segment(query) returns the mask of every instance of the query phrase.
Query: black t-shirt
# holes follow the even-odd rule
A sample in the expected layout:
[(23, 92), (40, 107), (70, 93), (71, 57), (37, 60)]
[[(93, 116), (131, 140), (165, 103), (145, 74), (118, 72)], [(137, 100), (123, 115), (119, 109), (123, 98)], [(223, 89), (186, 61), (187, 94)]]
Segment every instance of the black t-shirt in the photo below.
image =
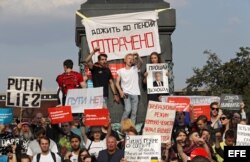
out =
[(108, 88), (109, 84), (109, 80), (112, 79), (113, 79), (110, 69), (108, 67), (104, 67), (99, 64), (100, 63), (95, 63), (92, 68), (91, 70), (90, 68), (90, 70), (92, 74), (93, 86), (96, 87), (103, 87), (103, 95), (104, 97), (108, 97), (108, 93), (109, 89)]

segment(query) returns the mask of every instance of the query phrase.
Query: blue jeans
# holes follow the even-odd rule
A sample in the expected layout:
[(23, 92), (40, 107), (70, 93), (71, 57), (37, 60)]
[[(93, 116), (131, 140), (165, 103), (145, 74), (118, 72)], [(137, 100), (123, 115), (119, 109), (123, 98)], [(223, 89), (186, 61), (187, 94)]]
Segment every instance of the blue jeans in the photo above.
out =
[(122, 120), (129, 117), (129, 116), (131, 112), (131, 119), (134, 123), (135, 125), (136, 121), (136, 117), (137, 113), (138, 105), (139, 100), (138, 95), (131, 95), (129, 93), (127, 98), (124, 98), (125, 109), (122, 116)]

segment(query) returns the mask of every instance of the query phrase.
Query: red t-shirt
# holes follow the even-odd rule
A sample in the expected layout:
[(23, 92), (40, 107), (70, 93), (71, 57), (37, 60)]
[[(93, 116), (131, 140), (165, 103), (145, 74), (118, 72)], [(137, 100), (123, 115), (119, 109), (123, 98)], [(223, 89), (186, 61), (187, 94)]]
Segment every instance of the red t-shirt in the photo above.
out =
[(62, 90), (63, 94), (66, 95), (68, 91), (68, 89), (72, 89), (80, 87), (80, 83), (83, 82), (83, 77), (81, 73), (75, 71), (71, 71), (67, 73), (66, 72), (59, 75), (58, 75), (56, 80), (59, 86)]

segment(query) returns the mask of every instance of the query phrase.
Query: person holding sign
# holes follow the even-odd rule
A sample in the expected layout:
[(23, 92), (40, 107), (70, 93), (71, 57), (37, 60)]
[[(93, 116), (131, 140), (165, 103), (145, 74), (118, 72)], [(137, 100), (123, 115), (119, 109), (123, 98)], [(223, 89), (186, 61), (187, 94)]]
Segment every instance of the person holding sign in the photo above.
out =
[(61, 90), (63, 95), (62, 98), (62, 105), (65, 105), (66, 96), (69, 89), (80, 88), (85, 88), (86, 86), (85, 82), (84, 82), (82, 74), (78, 72), (74, 71), (73, 70), (73, 61), (69, 59), (68, 59), (63, 62), (64, 73), (58, 75), (56, 80), (60, 89)]
[(108, 93), (109, 91), (108, 86), (110, 85), (114, 97), (114, 101), (118, 103), (120, 102), (120, 100), (118, 96), (111, 72), (110, 68), (108, 67), (107, 60), (107, 55), (105, 54), (99, 54), (98, 57), (98, 62), (97, 62), (93, 64), (92, 58), (94, 54), (100, 51), (100, 48), (95, 48), (93, 52), (91, 52), (85, 60), (86, 64), (87, 63), (90, 70), (92, 74), (93, 83), (94, 87), (103, 87), (103, 92), (105, 104), (107, 105)]
[[(154, 79), (155, 77), (155, 81), (153, 81), (153, 87), (160, 87), (164, 86), (163, 83), (162, 79), (163, 75), (163, 74), (159, 72), (155, 72)], [(160, 56), (157, 52), (152, 52), (149, 57), (150, 57), (150, 64), (157, 64), (162, 63)], [(148, 100), (155, 101), (160, 101), (160, 99), (159, 99), (161, 95), (168, 95), (164, 93), (165, 94), (156, 93), (158, 94), (148, 94)], [(145, 86), (144, 86), (147, 90), (147, 82), (148, 72), (146, 72), (148, 71), (144, 72), (144, 77), (143, 82)], [(166, 75), (168, 75), (167, 73)]]
[(121, 97), (124, 99), (125, 109), (122, 116), (122, 119), (128, 118), (131, 112), (131, 119), (135, 124), (136, 122), (136, 116), (138, 107), (140, 91), (139, 86), (139, 78), (138, 73), (140, 69), (143, 62), (141, 58), (139, 57), (138, 52), (134, 54), (130, 53), (125, 56), (124, 60), (125, 64), (125, 67), (118, 70), (117, 72), (118, 76), (116, 81), (116, 85)]

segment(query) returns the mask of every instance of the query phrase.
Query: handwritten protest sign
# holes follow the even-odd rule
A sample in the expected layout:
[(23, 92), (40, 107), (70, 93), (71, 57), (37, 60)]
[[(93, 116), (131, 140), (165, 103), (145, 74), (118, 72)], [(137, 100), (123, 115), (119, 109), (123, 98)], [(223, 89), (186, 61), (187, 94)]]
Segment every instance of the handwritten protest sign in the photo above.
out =
[[(148, 55), (153, 52), (157, 52), (160, 53), (160, 48), (158, 28), (157, 22), (158, 16), (158, 11), (145, 11), (143, 12), (129, 13), (112, 15), (95, 17), (91, 17), (87, 19), (83, 19), (82, 22), (85, 27), (88, 45), (91, 52), (95, 47), (100, 47), (100, 53), (104, 53), (108, 55), (108, 60), (121, 59), (128, 53), (134, 52), (138, 52), (140, 56), (144, 56)], [(97, 55), (93, 55), (93, 61), (96, 62), (97, 60)]]
[(70, 89), (68, 92), (65, 105), (71, 106), (72, 110), (72, 113), (83, 113), (85, 109), (99, 109), (103, 108), (103, 87), (99, 87), (97, 88), (78, 89)]
[(11, 124), (13, 119), (13, 109), (11, 108), (0, 108), (0, 124)]
[(167, 102), (170, 103), (176, 104), (175, 105), (176, 107), (176, 111), (189, 111), (190, 102), (190, 98), (186, 96), (187, 97), (181, 96), (170, 96), (167, 98)]
[(168, 93), (169, 92), (168, 77), (167, 75), (168, 71), (168, 65), (164, 63), (160, 64), (147, 64), (147, 74), (148, 72), (147, 81), (147, 93), (150, 94), (164, 93)]
[(109, 112), (108, 109), (104, 108), (106, 109), (86, 109), (84, 113), (85, 115), (85, 125), (88, 126), (101, 126), (105, 125), (106, 126), (108, 125), (110, 120), (109, 116)]
[(172, 130), (174, 124), (175, 116), (175, 106), (172, 104), (159, 102), (149, 101), (148, 105), (147, 112), (144, 129), (143, 130), (143, 135), (153, 135), (158, 134), (156, 135), (161, 135), (161, 140), (164, 144), (165, 143), (171, 140), (171, 136)]
[(239, 146), (250, 146), (250, 126), (248, 125), (237, 124), (237, 134), (236, 145)]
[(240, 103), (242, 103), (242, 96), (240, 95), (224, 94), (222, 94), (221, 97), (221, 105), (220, 105), (222, 109), (235, 110), (240, 110)]
[[(112, 75), (115, 80), (117, 77), (117, 70), (121, 69), (121, 68), (125, 67), (125, 64), (123, 63), (116, 63), (112, 64), (109, 64), (109, 67)], [(92, 78), (92, 75), (90, 70), (87, 66), (85, 69), (87, 77), (90, 78)]]
[(29, 108), (39, 108), (40, 106), (41, 98), (42, 84), (42, 80), (41, 78), (33, 77), (9, 77), (8, 80), (8, 86), (6, 96), (6, 106), (16, 107)]
[(157, 161), (161, 159), (161, 137), (158, 135), (142, 135), (144, 136), (139, 135), (137, 136), (126, 136), (125, 145), (125, 158), (127, 161), (128, 162), (153, 162), (150, 160), (157, 160)]
[(48, 108), (49, 118), (51, 119), (51, 123), (54, 124), (62, 123), (67, 122), (73, 121), (73, 115), (72, 117), (71, 107), (69, 106), (60, 106), (62, 107), (58, 107)]

